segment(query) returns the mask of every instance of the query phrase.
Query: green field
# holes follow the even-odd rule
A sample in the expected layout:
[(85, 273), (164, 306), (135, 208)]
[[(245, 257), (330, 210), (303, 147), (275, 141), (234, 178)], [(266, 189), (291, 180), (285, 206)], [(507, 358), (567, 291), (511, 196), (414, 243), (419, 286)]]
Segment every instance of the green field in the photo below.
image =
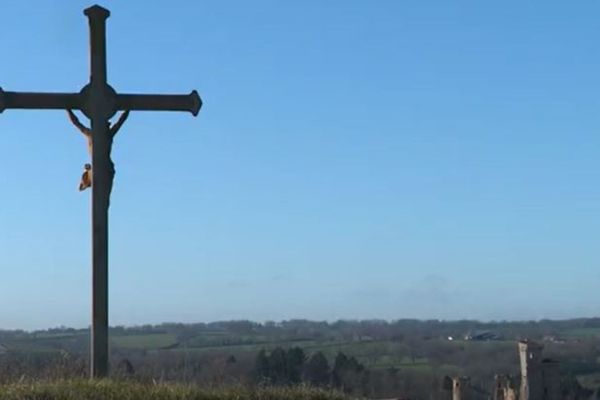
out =
[(156, 334), (149, 334), (133, 335), (115, 336), (111, 337), (112, 344), (118, 347), (129, 349), (144, 350), (151, 350), (167, 348), (176, 344), (177, 342), (177, 338), (175, 334), (165, 333), (160, 333)]
[(589, 337), (600, 337), (600, 328), (573, 328), (575, 329), (570, 329), (564, 332), (564, 335), (570, 337), (578, 337), (582, 338)]

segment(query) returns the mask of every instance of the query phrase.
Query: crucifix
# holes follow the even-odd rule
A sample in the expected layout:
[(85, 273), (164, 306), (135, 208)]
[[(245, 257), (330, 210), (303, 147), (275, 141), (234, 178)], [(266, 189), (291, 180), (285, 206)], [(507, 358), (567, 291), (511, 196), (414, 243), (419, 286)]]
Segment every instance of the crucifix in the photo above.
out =
[(106, 21), (110, 14), (109, 10), (97, 5), (83, 10), (89, 21), (91, 64), (90, 82), (78, 93), (40, 93), (3, 91), (0, 87), (0, 113), (6, 109), (41, 109), (80, 110), (91, 122), (92, 152), (92, 289), (92, 322), (90, 356), (90, 377), (95, 378), (108, 377), (108, 211), (114, 173), (114, 168), (111, 158), (112, 137), (109, 126), (109, 120), (118, 110), (171, 111), (189, 111), (196, 117), (203, 103), (195, 90), (186, 95), (118, 94), (107, 82), (106, 53)]

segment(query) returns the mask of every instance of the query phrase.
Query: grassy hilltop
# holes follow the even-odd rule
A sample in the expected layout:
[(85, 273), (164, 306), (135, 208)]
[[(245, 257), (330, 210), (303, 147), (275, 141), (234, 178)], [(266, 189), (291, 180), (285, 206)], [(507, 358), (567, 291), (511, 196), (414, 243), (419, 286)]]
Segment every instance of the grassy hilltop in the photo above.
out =
[(0, 385), (0, 399), (5, 400), (247, 400), (343, 400), (344, 396), (336, 392), (307, 387), (285, 388), (258, 388), (254, 389), (235, 387), (231, 387), (220, 389), (206, 389), (194, 386), (171, 384), (144, 384), (129, 382), (104, 380), (100, 381), (92, 381), (91, 380), (74, 380), (54, 381)]

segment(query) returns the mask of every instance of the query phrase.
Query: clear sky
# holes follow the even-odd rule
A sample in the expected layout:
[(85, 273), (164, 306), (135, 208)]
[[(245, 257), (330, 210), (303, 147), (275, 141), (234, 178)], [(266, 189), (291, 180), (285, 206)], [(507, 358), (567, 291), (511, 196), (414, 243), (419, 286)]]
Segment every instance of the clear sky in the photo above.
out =
[[(109, 82), (120, 92), (185, 93), (197, 88), (205, 103), (198, 119), (184, 113), (133, 113), (115, 140), (113, 155), (117, 171), (110, 213), (110, 322), (114, 325), (183, 321), (369, 318), (518, 319), (593, 316), (600, 310), (600, 43), (600, 3), (593, 1), (345, 1), (107, 1)], [(62, 112), (6, 110), (0, 117), (0, 328), (86, 327), (90, 319), (90, 192), (76, 191), (83, 165), (88, 159), (85, 142)], [(0, 84), (4, 90), (41, 91), (77, 91), (89, 80), (88, 25), (82, 11), (87, 1), (2, 1)]]

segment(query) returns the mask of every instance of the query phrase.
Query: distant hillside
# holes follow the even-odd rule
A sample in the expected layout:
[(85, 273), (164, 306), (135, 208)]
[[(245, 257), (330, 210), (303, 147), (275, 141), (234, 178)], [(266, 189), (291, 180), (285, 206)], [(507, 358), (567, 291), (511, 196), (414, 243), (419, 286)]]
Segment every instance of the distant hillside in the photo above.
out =
[[(395, 397), (426, 398), (437, 388), (441, 390), (444, 377), (468, 375), (479, 387), (490, 387), (495, 374), (519, 374), (517, 340), (531, 339), (544, 345), (544, 356), (559, 361), (562, 376), (571, 377), (588, 390), (595, 391), (600, 387), (600, 318), (556, 321), (485, 322), (475, 321), (404, 320), (390, 321), (372, 320), (327, 322), (300, 320), (259, 323), (248, 321), (228, 321), (192, 324), (170, 323), (130, 327), (114, 327), (110, 328), (111, 376), (145, 382), (164, 381), (213, 385), (232, 385), (280, 384), (308, 382), (326, 387), (335, 387), (353, 395), (375, 398), (390, 398)], [(56, 328), (42, 331), (0, 331), (0, 382), (18, 382), (23, 376), (27, 379), (69, 379), (88, 376), (89, 331), (85, 329)], [(294, 361), (296, 370), (286, 371), (287, 357)]]

